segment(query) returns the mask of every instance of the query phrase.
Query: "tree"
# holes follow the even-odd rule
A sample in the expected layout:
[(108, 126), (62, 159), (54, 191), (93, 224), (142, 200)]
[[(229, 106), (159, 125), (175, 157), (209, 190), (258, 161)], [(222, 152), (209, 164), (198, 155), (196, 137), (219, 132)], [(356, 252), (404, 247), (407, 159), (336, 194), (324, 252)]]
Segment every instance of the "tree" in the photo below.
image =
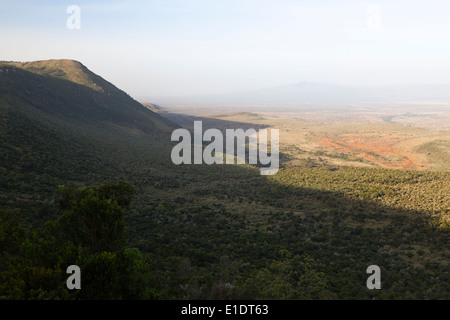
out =
[(88, 250), (90, 254), (106, 251), (114, 252), (122, 250), (124, 246), (124, 232), (123, 207), (127, 207), (130, 204), (133, 191), (132, 186), (124, 182), (120, 182), (116, 184), (108, 182), (96, 187), (91, 187), (76, 189), (64, 187), (60, 187), (57, 192), (58, 197), (56, 201), (63, 213), (59, 220), (60, 227), (66, 238), (76, 245), (80, 245)]
[(278, 260), (273, 260), (268, 268), (264, 268), (258, 271), (254, 277), (248, 279), (246, 283), (247, 289), (257, 294), (256, 298), (261, 299), (289, 300), (290, 299), (302, 300), (307, 299), (319, 299), (322, 295), (326, 293), (326, 283), (324, 274), (319, 271), (313, 259), (308, 256), (298, 256), (292, 257), (291, 253), (283, 249), (280, 253), (283, 259)]

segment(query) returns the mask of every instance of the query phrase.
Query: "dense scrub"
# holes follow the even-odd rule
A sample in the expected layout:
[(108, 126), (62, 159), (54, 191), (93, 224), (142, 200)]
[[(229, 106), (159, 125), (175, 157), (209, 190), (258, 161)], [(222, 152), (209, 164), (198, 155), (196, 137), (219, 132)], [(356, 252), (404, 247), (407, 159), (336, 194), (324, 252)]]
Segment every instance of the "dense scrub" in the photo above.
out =
[[(450, 299), (449, 274), (449, 242), (450, 174), (446, 172), (421, 172), (379, 169), (332, 168), (326, 166), (283, 168), (276, 176), (262, 177), (258, 169), (250, 166), (212, 165), (173, 165), (170, 159), (171, 143), (161, 139), (83, 130), (83, 134), (68, 134), (15, 112), (5, 111), (2, 115), (0, 204), (1, 208), (0, 245), (0, 297), (16, 299), (108, 299), (158, 298), (163, 299), (411, 299)], [(67, 291), (65, 267), (78, 263), (83, 271), (82, 288), (79, 292)], [(382, 290), (366, 289), (367, 267), (373, 263), (381, 267)]]

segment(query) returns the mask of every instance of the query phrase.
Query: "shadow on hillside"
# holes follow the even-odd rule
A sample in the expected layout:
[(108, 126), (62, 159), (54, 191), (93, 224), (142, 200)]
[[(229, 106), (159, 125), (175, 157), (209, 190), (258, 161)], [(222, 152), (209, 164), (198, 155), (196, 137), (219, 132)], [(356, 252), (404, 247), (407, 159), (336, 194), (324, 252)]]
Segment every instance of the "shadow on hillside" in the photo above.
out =
[(226, 129), (241, 129), (245, 130), (250, 129), (258, 130), (270, 127), (267, 125), (249, 123), (238, 121), (233, 121), (218, 119), (217, 117), (213, 118), (197, 116), (184, 114), (174, 113), (165, 113), (160, 115), (164, 116), (163, 117), (181, 126), (182, 127), (191, 131), (194, 127), (194, 121), (202, 121), (203, 126), (204, 130), (212, 128), (218, 129), (223, 132)]
[[(420, 198), (407, 200), (394, 194), (386, 195), (380, 185), (395, 186), (398, 182), (415, 184), (420, 182), (420, 177), (431, 173), (419, 173), (381, 169), (355, 169), (353, 176), (343, 174), (353, 169), (332, 170), (326, 167), (314, 169), (296, 168), (282, 169), (274, 176), (261, 176), (258, 169), (247, 166), (223, 165), (172, 165), (169, 152), (165, 155), (167, 169), (164, 174), (158, 176), (158, 188), (166, 192), (167, 198), (157, 196), (157, 200), (173, 206), (170, 212), (165, 212), (150, 224), (130, 218), (130, 228), (137, 228), (137, 236), (163, 230), (168, 231), (168, 236), (155, 239), (151, 249), (144, 246), (140, 249), (152, 251), (160, 247), (168, 252), (156, 252), (165, 256), (180, 256), (190, 258), (193, 264), (203, 267), (222, 256), (232, 256), (254, 265), (272, 259), (278, 259), (280, 250), (285, 249), (295, 255), (307, 254), (315, 259), (330, 281), (331, 292), (349, 291), (337, 297), (371, 297), (379, 294), (368, 290), (365, 286), (367, 267), (374, 264), (381, 267), (384, 293), (388, 292), (393, 297), (408, 297), (408, 292), (412, 292), (414, 297), (438, 297), (443, 298), (447, 293), (440, 277), (448, 277), (449, 271), (445, 261), (449, 253), (446, 245), (449, 241), (447, 229), (439, 228), (433, 216), (436, 212), (406, 209), (412, 205), (421, 208)], [(349, 197), (346, 182), (361, 178), (361, 182), (360, 197)], [(221, 127), (242, 128), (241, 123), (221, 121)], [(395, 206), (384, 205), (376, 198), (392, 197)], [(330, 191), (330, 184), (342, 187), (342, 191)], [(186, 121), (202, 120), (206, 118), (190, 117)], [(147, 187), (143, 186), (141, 195), (146, 198)], [(153, 194), (147, 198), (149, 203), (156, 196)], [(155, 223), (159, 219), (166, 222), (161, 224)], [(350, 279), (353, 284), (345, 284)], [(304, 181), (311, 181), (310, 186)]]
[[(228, 165), (183, 165), (175, 167), (163, 180), (167, 183), (172, 179), (179, 185), (172, 188), (160, 187), (177, 195), (160, 202), (172, 204), (174, 209), (161, 215), (153, 213), (152, 226), (132, 219), (127, 223), (138, 228), (140, 236), (151, 233), (166, 234), (153, 239), (152, 248), (141, 249), (166, 256), (178, 256), (189, 258), (193, 265), (204, 267), (216, 263), (218, 257), (233, 257), (261, 269), (268, 261), (280, 259), (280, 250), (286, 250), (294, 255), (307, 255), (313, 258), (327, 278), (329, 289), (338, 298), (366, 298), (381, 295), (392, 298), (445, 298), (447, 293), (443, 282), (439, 279), (448, 277), (449, 271), (444, 257), (449, 254), (447, 244), (449, 240), (447, 231), (438, 228), (429, 212), (382, 205), (378, 201), (352, 198), (340, 192), (325, 191), (326, 186), (316, 188), (291, 186), (286, 183), (307, 178), (321, 178), (315, 171), (325, 174), (333, 174), (339, 180), (339, 171), (313, 170), (290, 170), (291, 178), (282, 170), (278, 173), (284, 175), (282, 184), (274, 177), (260, 176), (258, 171), (243, 167)], [(381, 267), (383, 290), (378, 292), (366, 289), (367, 269), (371, 264)], [(164, 254), (154, 248), (166, 248)], [(154, 224), (159, 219), (167, 222)], [(175, 197), (179, 203), (173, 205)], [(346, 180), (341, 181), (344, 188)]]
[(89, 87), (61, 78), (43, 75), (5, 64), (0, 64), (0, 71), (2, 75), (0, 79), (0, 111), (6, 110), (23, 113), (38, 120), (60, 128), (66, 131), (70, 128), (73, 132), (92, 129), (96, 130), (113, 131), (124, 134), (133, 134), (140, 133), (156, 135), (167, 137), (174, 128), (173, 124), (158, 114), (152, 112), (133, 99), (128, 94), (108, 83), (107, 89), (95, 90)]

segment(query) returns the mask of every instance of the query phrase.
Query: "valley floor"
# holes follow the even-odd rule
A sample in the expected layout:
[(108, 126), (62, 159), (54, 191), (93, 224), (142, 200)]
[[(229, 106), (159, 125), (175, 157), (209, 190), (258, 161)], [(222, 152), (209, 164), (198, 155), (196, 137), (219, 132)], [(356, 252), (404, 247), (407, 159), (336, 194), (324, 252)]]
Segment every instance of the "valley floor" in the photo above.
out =
[[(202, 120), (204, 128), (217, 128), (221, 130), (228, 128), (272, 128), (280, 130), (280, 150), (285, 156), (282, 161), (284, 166), (324, 165), (358, 167), (377, 167), (389, 169), (414, 170), (450, 170), (450, 112), (448, 108), (438, 106), (428, 112), (406, 113), (401, 108), (396, 114), (382, 109), (376, 112), (358, 109), (354, 112), (334, 110), (328, 110), (288, 112), (243, 112), (215, 113), (215, 109), (199, 109), (182, 108), (168, 109), (160, 114), (187, 128), (192, 128), (193, 120)], [(184, 115), (177, 112), (184, 112)]]

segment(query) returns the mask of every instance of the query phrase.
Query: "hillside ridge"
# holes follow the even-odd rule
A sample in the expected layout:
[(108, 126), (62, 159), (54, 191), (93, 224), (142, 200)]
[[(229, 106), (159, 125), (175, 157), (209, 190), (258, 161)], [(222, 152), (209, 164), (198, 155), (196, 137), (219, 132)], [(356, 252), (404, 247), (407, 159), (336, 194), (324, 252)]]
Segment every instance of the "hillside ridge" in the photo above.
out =
[(91, 71), (81, 63), (76, 60), (47, 60), (28, 62), (0, 62), (0, 108), (8, 109), (36, 115), (40, 118), (46, 118), (63, 125), (75, 123), (92, 126), (104, 126), (124, 129), (129, 132), (168, 136), (176, 125), (144, 107), (126, 93)]

